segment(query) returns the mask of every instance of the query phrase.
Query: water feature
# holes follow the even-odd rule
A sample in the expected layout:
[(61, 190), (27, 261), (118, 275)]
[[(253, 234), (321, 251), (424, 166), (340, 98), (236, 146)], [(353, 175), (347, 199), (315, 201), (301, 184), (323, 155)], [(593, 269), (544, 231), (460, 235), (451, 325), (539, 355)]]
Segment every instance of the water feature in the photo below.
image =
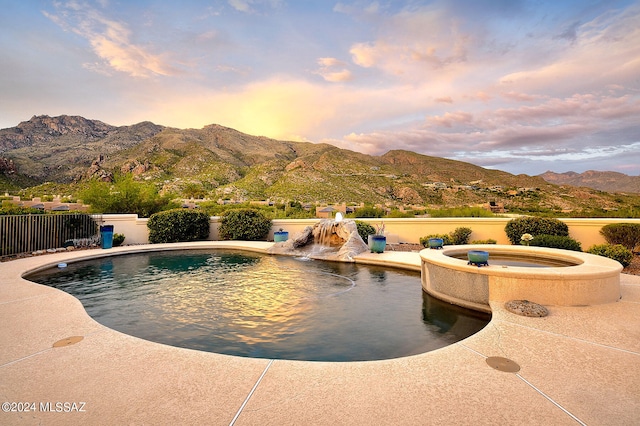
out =
[(334, 219), (324, 219), (316, 223), (313, 227), (309, 226), (297, 235), (284, 242), (279, 242), (269, 249), (269, 253), (317, 259), (353, 262), (356, 256), (368, 250), (368, 246), (362, 239), (358, 233), (355, 221), (350, 219), (344, 219), (341, 214)]
[(56, 267), (29, 275), (27, 279), (56, 287), (77, 297), (90, 315), (99, 322), (118, 331), (149, 340), (181, 347), (240, 356), (283, 359), (338, 361), (386, 359), (421, 353), (446, 346), (473, 334), (486, 325), (488, 316), (442, 302), (423, 293), (418, 273), (357, 265), (353, 263), (314, 261), (302, 262), (295, 257), (265, 255), (247, 252), (216, 249), (142, 253), (108, 257), (68, 264), (64, 270)]

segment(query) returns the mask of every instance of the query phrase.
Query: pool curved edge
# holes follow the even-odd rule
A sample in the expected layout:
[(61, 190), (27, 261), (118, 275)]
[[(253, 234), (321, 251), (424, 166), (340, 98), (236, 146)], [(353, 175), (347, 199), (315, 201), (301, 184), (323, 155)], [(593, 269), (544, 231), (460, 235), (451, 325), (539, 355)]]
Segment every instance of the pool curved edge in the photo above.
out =
[[(499, 245), (467, 245), (463, 246), (446, 246), (441, 250), (427, 249), (420, 251), (423, 289), (431, 295), (469, 308), (490, 311), (489, 303), (493, 301), (504, 302), (511, 300), (527, 300), (544, 305), (575, 306), (595, 305), (615, 302), (620, 299), (620, 275), (623, 268), (618, 262), (601, 256), (580, 252), (538, 247)], [(558, 259), (574, 264), (571, 266), (539, 268), (491, 265), (491, 254), (518, 255), (531, 258)], [(478, 267), (451, 256), (465, 253), (470, 250), (481, 250), (490, 252), (489, 266)]]

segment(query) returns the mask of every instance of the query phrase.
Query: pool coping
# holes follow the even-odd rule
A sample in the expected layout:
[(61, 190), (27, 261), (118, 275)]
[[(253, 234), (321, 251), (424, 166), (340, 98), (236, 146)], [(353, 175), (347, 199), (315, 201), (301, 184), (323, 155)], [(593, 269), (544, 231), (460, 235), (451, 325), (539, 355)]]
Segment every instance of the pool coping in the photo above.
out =
[[(242, 358), (171, 347), (128, 336), (100, 325), (88, 316), (78, 300), (63, 292), (21, 279), (25, 271), (92, 257), (152, 250), (170, 250), (178, 248), (230, 248), (265, 252), (273, 243), (232, 241), (145, 245), (59, 253), (0, 263), (0, 393), (0, 402), (22, 402), (22, 412), (0, 412), (0, 424), (119, 424), (123, 423), (228, 424), (491, 424), (634, 424), (640, 412), (640, 277), (621, 274), (621, 299), (614, 303), (577, 307), (547, 306), (550, 315), (543, 318), (526, 318), (507, 312), (499, 302), (490, 302), (493, 315), (490, 324), (478, 333), (462, 341), (432, 352), (393, 360), (344, 363), (330, 363)], [(420, 254), (413, 252), (386, 252), (381, 254), (363, 253), (354, 259), (359, 263), (420, 270)], [(499, 371), (487, 364), (486, 360), (499, 355), (520, 365), (517, 374)], [(53, 344), (75, 335), (82, 338), (79, 342), (53, 348)], [(34, 410), (24, 411), (24, 402), (35, 403)]]

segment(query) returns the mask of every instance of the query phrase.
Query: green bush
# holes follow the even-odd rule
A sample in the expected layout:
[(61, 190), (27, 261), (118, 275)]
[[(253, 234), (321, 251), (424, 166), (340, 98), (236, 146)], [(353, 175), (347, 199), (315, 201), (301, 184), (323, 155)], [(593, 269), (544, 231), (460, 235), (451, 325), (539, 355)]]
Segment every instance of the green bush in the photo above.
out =
[(468, 244), (470, 236), (472, 232), (471, 228), (465, 227), (459, 227), (449, 234), (454, 245), (461, 245)]
[(493, 239), (487, 239), (485, 240), (475, 240), (470, 243), (472, 244), (497, 244), (497, 240)]
[(114, 247), (121, 246), (125, 239), (125, 235), (124, 234), (114, 233), (113, 237), (113, 241), (112, 243)]
[(429, 247), (428, 240), (432, 238), (441, 238), (443, 241), (443, 245), (452, 245), (453, 243), (450, 235), (448, 234), (432, 234), (427, 236), (419, 238), (419, 240), (420, 244), (427, 248)]
[(469, 243), (469, 238), (472, 233), (471, 228), (465, 227), (458, 227), (453, 231), (448, 234), (433, 234), (423, 237), (419, 239), (421, 245), (428, 248), (428, 240), (432, 238), (439, 238), (443, 239), (443, 245), (463, 245)]
[(45, 214), (44, 210), (31, 208), (27, 207), (22, 207), (12, 204), (3, 204), (0, 208), (0, 215), (15, 215), (38, 214)]
[(589, 248), (587, 251), (589, 253), (606, 257), (610, 258), (617, 261), (622, 264), (623, 267), (626, 267), (630, 265), (633, 259), (633, 252), (629, 249), (620, 244), (602, 244), (598, 245), (595, 245)]
[(174, 209), (153, 214), (149, 219), (147, 225), (149, 232), (149, 241), (152, 243), (166, 243), (186, 241), (206, 240), (209, 236), (210, 224), (210, 217), (205, 213), (199, 211), (183, 209)]
[(272, 221), (268, 218), (260, 211), (253, 209), (237, 209), (227, 211), (221, 216), (218, 230), (220, 238), (224, 240), (261, 240), (267, 237), (272, 225)]
[(604, 226), (600, 231), (600, 234), (604, 237), (607, 242), (612, 245), (621, 245), (630, 250), (633, 250), (640, 245), (640, 224), (630, 223), (615, 223)]
[(529, 245), (534, 246), (542, 247), (555, 248), (576, 251), (582, 251), (581, 246), (579, 242), (567, 236), (553, 235), (548, 235), (545, 234), (541, 235), (537, 235), (531, 240)]
[(511, 243), (515, 245), (521, 243), (521, 238), (523, 234), (527, 233), (533, 236), (542, 235), (551, 235), (568, 237), (569, 234), (567, 225), (563, 222), (555, 218), (533, 217), (521, 217), (510, 220), (505, 227), (505, 231)]
[(361, 221), (356, 220), (355, 223), (356, 223), (357, 231), (360, 236), (363, 240), (366, 243), (368, 239), (368, 235), (372, 235), (376, 233), (376, 229), (371, 225), (368, 223)]
[(94, 213), (137, 214), (142, 217), (150, 217), (152, 214), (178, 206), (171, 201), (171, 194), (160, 195), (157, 189), (152, 183), (138, 182), (130, 175), (117, 176), (114, 183), (98, 181), (90, 182), (89, 187), (80, 193), (80, 198), (86, 203), (90, 205), (90, 210)]

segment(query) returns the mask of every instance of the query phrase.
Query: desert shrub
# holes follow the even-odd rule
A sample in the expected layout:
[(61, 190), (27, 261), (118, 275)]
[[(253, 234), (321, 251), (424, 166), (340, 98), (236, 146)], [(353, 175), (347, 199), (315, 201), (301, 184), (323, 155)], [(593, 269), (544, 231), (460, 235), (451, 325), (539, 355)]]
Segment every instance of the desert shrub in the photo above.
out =
[(386, 216), (388, 218), (410, 218), (415, 217), (415, 214), (411, 212), (406, 211), (402, 211), (395, 209), (389, 212)]
[(114, 233), (113, 237), (113, 241), (112, 243), (114, 247), (121, 246), (125, 239), (125, 235), (124, 234)]
[(458, 227), (453, 231), (449, 234), (454, 245), (461, 245), (468, 244), (470, 235), (472, 234), (471, 228), (465, 227)]
[(590, 247), (587, 251), (589, 253), (606, 257), (610, 258), (617, 261), (622, 264), (623, 267), (626, 267), (630, 265), (633, 259), (633, 252), (629, 249), (620, 244), (598, 244)]
[(604, 237), (607, 242), (612, 245), (617, 245), (619, 244), (630, 250), (633, 250), (640, 245), (640, 224), (630, 223), (615, 223), (604, 226), (600, 231), (600, 234)]
[(206, 240), (209, 236), (210, 224), (210, 217), (205, 213), (196, 210), (174, 209), (153, 214), (149, 219), (147, 225), (149, 232), (149, 241), (152, 243), (166, 243), (186, 241)]
[(368, 235), (372, 235), (376, 233), (376, 229), (371, 225), (368, 223), (361, 221), (356, 220), (355, 223), (356, 223), (357, 231), (360, 236), (363, 240), (363, 241), (367, 242), (368, 238)]
[(425, 236), (420, 238), (419, 240), (420, 244), (427, 248), (429, 247), (428, 240), (432, 238), (439, 238), (443, 239), (443, 245), (449, 245), (453, 244), (452, 240), (449, 234), (430, 234), (432, 235)]
[(218, 229), (220, 238), (226, 240), (245, 240), (249, 241), (265, 239), (270, 231), (273, 222), (260, 211), (253, 209), (236, 209), (227, 211), (221, 215)]
[(582, 251), (581, 246), (579, 242), (567, 236), (555, 235), (548, 235), (545, 234), (541, 235), (537, 235), (530, 241), (529, 245), (534, 246), (542, 247), (555, 248), (576, 251)]
[(366, 218), (381, 218), (385, 216), (385, 211), (381, 209), (375, 207), (369, 206), (364, 206), (366, 207), (358, 208), (354, 213), (350, 213), (347, 217)]
[(493, 239), (486, 239), (484, 240), (475, 240), (470, 243), (472, 244), (497, 244), (497, 240)]
[(454, 208), (445, 208), (428, 210), (429, 215), (432, 217), (493, 217), (495, 216), (492, 212), (481, 207), (456, 207)]
[(526, 233), (530, 234), (534, 237), (538, 235), (550, 235), (567, 237), (569, 234), (567, 225), (563, 222), (555, 218), (533, 217), (521, 217), (510, 220), (506, 225), (505, 230), (507, 236), (512, 244), (520, 244), (521, 236)]

